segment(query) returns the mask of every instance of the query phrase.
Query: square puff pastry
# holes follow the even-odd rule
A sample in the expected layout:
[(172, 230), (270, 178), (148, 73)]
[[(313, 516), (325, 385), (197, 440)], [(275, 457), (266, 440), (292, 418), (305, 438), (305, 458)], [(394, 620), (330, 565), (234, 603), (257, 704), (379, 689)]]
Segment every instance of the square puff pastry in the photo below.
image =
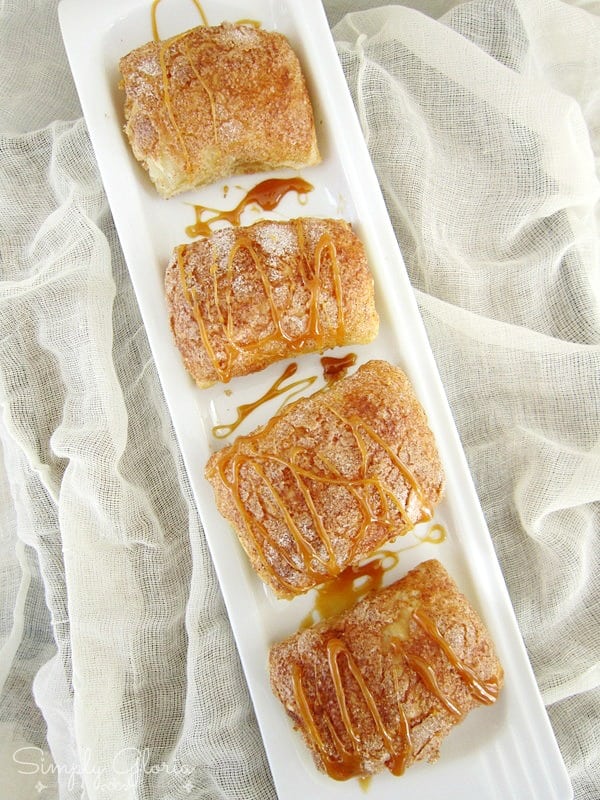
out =
[(186, 367), (200, 387), (260, 370), (278, 360), (341, 345), (368, 343), (378, 334), (379, 321), (374, 302), (374, 284), (362, 243), (346, 221), (331, 219), (300, 218), (292, 221), (260, 221), (248, 227), (226, 228), (213, 232), (210, 237), (176, 248), (165, 274), (165, 286), (172, 330)]
[(371, 361), (331, 386), (286, 406), (264, 426), (210, 456), (205, 473), (214, 490), (218, 510), (231, 523), (256, 573), (282, 598), (291, 598), (335, 577), (347, 567), (374, 553), (380, 546), (411, 529), (418, 522), (429, 519), (442, 494), (444, 478), (434, 439), (423, 411), (404, 372), (384, 361)]
[(475, 706), (495, 703), (503, 682), (503, 670), (485, 626), (441, 564), (434, 559), (420, 564), (399, 581), (370, 595), (345, 612), (299, 632), (271, 648), (269, 660), (271, 686), (309, 748), (318, 768), (338, 780), (366, 776), (387, 769), (398, 776), (416, 761), (437, 761), (442, 740)]
[(320, 162), (312, 109), (299, 61), (283, 34), (258, 29), (251, 25), (224, 23), (213, 27), (201, 26), (166, 40), (146, 43), (121, 59), (122, 86), (125, 91), (125, 130), (135, 156), (144, 166), (159, 193), (166, 198), (183, 191), (210, 183), (233, 174), (256, 172), (282, 167), (300, 168)]

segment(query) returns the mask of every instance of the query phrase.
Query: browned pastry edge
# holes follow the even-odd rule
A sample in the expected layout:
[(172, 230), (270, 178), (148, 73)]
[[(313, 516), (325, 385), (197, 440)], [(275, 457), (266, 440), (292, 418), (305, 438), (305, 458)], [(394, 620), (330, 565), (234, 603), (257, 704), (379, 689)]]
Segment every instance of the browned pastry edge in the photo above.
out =
[(374, 300), (374, 284), (362, 243), (346, 220), (307, 218), (284, 221), (260, 221), (248, 227), (232, 227), (214, 231), (210, 237), (176, 248), (166, 270), (165, 288), (173, 334), (187, 369), (200, 387), (260, 370), (278, 360), (341, 345), (368, 343), (378, 334), (379, 322)]
[(320, 162), (310, 99), (298, 59), (284, 35), (243, 24), (224, 23), (218, 26), (200, 26), (159, 42), (148, 42), (120, 59), (121, 85), (125, 92), (125, 131), (135, 156), (146, 169), (158, 192), (164, 197), (213, 182), (229, 175), (289, 167), (297, 169)]
[[(368, 775), (387, 769), (398, 775), (416, 761), (436, 761), (443, 738), (475, 705), (494, 703), (503, 682), (503, 671), (491, 640), (481, 620), (439, 561), (425, 561), (397, 582), (370, 595), (349, 610), (273, 645), (269, 655), (270, 685), (306, 743), (319, 769), (338, 779)], [(432, 621), (445, 643), (445, 649), (416, 619)], [(339, 670), (340, 684), (336, 690), (332, 665)], [(437, 688), (432, 689), (428, 676), (432, 674)], [(472, 677), (460, 667), (472, 670)], [(361, 688), (357, 674), (364, 683)]]
[(405, 373), (385, 361), (370, 361), (336, 384), (289, 405), (256, 432), (239, 438), (209, 458), (205, 473), (214, 490), (217, 509), (231, 523), (256, 573), (281, 597), (292, 597), (330, 579), (377, 550), (381, 545), (410, 530), (417, 522), (428, 518), (443, 493), (444, 476), (434, 440), (424, 412)]

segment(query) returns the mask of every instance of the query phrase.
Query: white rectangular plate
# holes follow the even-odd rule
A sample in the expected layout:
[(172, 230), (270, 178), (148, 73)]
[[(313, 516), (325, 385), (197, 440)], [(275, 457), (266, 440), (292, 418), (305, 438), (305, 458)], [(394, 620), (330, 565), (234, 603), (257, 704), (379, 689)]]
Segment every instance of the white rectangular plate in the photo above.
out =
[[(288, 36), (303, 65), (314, 106), (322, 163), (301, 173), (315, 188), (303, 204), (291, 193), (271, 215), (249, 207), (241, 220), (245, 225), (265, 217), (279, 219), (300, 216), (345, 217), (365, 244), (374, 275), (382, 331), (370, 346), (345, 348), (356, 353), (360, 364), (373, 357), (386, 359), (406, 370), (430, 419), (447, 476), (447, 494), (433, 520), (445, 527), (448, 536), (442, 544), (419, 543), (428, 528), (424, 526), (395, 545), (403, 552), (398, 567), (386, 576), (389, 583), (425, 558), (438, 557), (482, 616), (493, 637), (506, 673), (506, 684), (498, 702), (491, 708), (476, 709), (445, 741), (438, 764), (413, 766), (400, 779), (384, 773), (373, 778), (367, 791), (355, 780), (339, 784), (317, 772), (304, 746), (269, 687), (267, 664), (268, 645), (295, 631), (312, 604), (311, 595), (291, 601), (276, 600), (253, 573), (233, 533), (216, 510), (211, 489), (202, 474), (210, 453), (223, 444), (212, 436), (213, 425), (234, 420), (238, 405), (258, 399), (282, 373), (282, 365), (205, 390), (197, 389), (185, 371), (171, 336), (163, 289), (164, 269), (174, 246), (188, 240), (184, 228), (195, 220), (191, 203), (232, 208), (258, 180), (291, 174), (285, 170), (259, 176), (241, 176), (168, 200), (161, 200), (132, 156), (123, 133), (123, 98), (119, 88), (118, 58), (152, 38), (150, 0), (104, 0), (98, 3), (64, 0), (59, 7), (63, 34), (88, 127), (140, 308), (236, 638), (278, 793), (282, 800), (376, 798), (422, 798), (564, 800), (573, 794), (525, 650), (402, 260), (323, 11), (319, 0), (206, 0), (202, 4), (210, 24), (250, 17)], [(201, 23), (192, 0), (165, 0), (158, 8), (158, 24), (163, 39)], [(319, 355), (298, 358), (297, 377), (320, 376), (309, 392), (323, 384)], [(259, 408), (234, 435), (247, 432), (265, 421), (280, 407), (281, 398)]]

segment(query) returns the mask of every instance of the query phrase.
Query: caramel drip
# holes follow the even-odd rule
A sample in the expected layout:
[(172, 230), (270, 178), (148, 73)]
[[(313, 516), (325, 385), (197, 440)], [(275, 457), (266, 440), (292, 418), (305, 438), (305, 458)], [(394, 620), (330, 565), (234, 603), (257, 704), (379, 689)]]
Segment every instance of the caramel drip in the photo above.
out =
[(420, 542), (424, 544), (426, 543), (431, 544), (441, 544), (446, 540), (447, 534), (445, 527), (441, 524), (437, 523), (432, 525), (423, 536), (418, 536)]
[[(224, 210), (197, 204), (193, 206), (195, 213), (195, 223), (185, 228), (186, 234), (192, 238), (203, 236), (208, 237), (211, 233), (211, 225), (221, 221), (229, 222), (232, 226), (239, 226), (241, 221), (241, 215), (248, 205), (255, 203), (265, 211), (270, 211), (276, 208), (284, 196), (293, 190), (299, 195), (304, 195), (313, 190), (313, 185), (298, 177), (290, 177), (288, 178), (273, 178), (262, 181), (249, 190), (235, 207), (229, 210)], [(208, 212), (214, 215), (202, 220), (203, 215)], [(214, 102), (213, 104), (213, 118), (214, 116)]]
[(474, 698), (480, 703), (490, 705), (496, 701), (499, 693), (498, 679), (493, 678), (487, 681), (481, 680), (476, 674), (473, 669), (464, 663), (456, 654), (445, 639), (434, 621), (421, 610), (415, 610), (413, 617), (420, 626), (442, 650), (452, 665), (459, 674)]
[[(285, 308), (278, 308), (266, 265), (262, 261), (251, 240), (246, 236), (239, 237), (228, 256), (225, 278), (219, 279), (218, 270), (214, 261), (211, 269), (212, 289), (204, 304), (214, 307), (217, 322), (224, 340), (223, 344), (224, 356), (218, 359), (210, 340), (207, 323), (203, 317), (196, 293), (190, 285), (183, 263), (183, 245), (177, 249), (177, 256), (180, 264), (179, 275), (183, 292), (198, 327), (203, 344), (220, 382), (230, 381), (234, 358), (240, 354), (259, 350), (268, 344), (285, 344), (286, 351), (293, 353), (302, 353), (308, 341), (315, 350), (327, 347), (327, 341), (321, 327), (320, 296), (321, 298), (324, 252), (328, 253), (337, 308), (336, 343), (342, 343), (345, 337), (344, 315), (340, 268), (334, 244), (329, 233), (325, 232), (317, 242), (312, 265), (308, 263), (302, 230), (302, 219), (297, 219), (296, 228), (303, 261), (302, 276), (309, 295), (306, 329), (294, 334), (285, 330), (284, 323)], [(271, 323), (270, 330), (251, 344), (245, 344), (235, 341), (232, 307), (234, 300), (234, 261), (240, 250), (246, 250), (252, 261), (267, 301)]]
[(237, 417), (232, 423), (217, 425), (212, 428), (212, 435), (218, 439), (226, 438), (255, 410), (265, 403), (281, 395), (290, 390), (295, 389), (299, 391), (309, 387), (316, 380), (316, 376), (310, 376), (284, 385), (284, 382), (291, 377), (297, 372), (297, 364), (291, 363), (286, 367), (284, 371), (267, 390), (267, 391), (256, 400), (250, 403), (244, 404), (237, 407)]
[[(244, 453), (239, 446), (240, 438), (234, 442), (228, 458), (221, 460), (219, 467), (221, 479), (229, 488), (248, 531), (261, 555), (264, 567), (271, 577), (295, 593), (299, 589), (273, 569), (264, 549), (266, 544), (296, 572), (302, 571), (315, 583), (321, 583), (326, 576), (335, 577), (340, 572), (333, 550), (333, 544), (325, 528), (310, 491), (310, 482), (342, 486), (353, 496), (360, 512), (361, 519), (346, 563), (352, 560), (371, 525), (376, 524), (388, 529), (388, 538), (398, 535), (398, 522), (394, 510), (402, 516), (405, 526), (400, 532), (405, 533), (415, 526), (405, 508), (378, 476), (368, 476), (368, 441), (377, 443), (388, 455), (392, 463), (424, 504), (421, 489), (410, 471), (391, 449), (366, 422), (353, 417), (347, 418), (328, 408), (353, 433), (362, 461), (360, 476), (352, 479), (345, 478), (322, 454), (317, 454), (318, 461), (324, 468), (323, 472), (300, 466), (297, 461), (304, 452), (299, 448), (292, 449), (288, 455)], [(293, 560), (288, 547), (276, 542), (261, 522), (248, 511), (240, 496), (240, 472), (243, 466), (254, 471), (262, 483), (266, 485), (296, 545), (298, 555), (302, 561), (302, 570)], [(285, 499), (266, 477), (265, 465), (277, 465), (289, 474), (304, 500), (315, 531), (328, 556), (324, 557), (318, 554), (289, 513)], [(272, 418), (263, 430), (265, 434), (275, 423), (277, 418)]]
[(368, 561), (358, 565), (351, 565), (344, 570), (334, 579), (316, 588), (313, 608), (301, 623), (300, 628), (305, 629), (319, 619), (324, 619), (340, 613), (355, 603), (370, 592), (379, 589), (382, 585), (385, 574), (396, 566), (399, 560), (399, 554), (385, 549)]
[(418, 547), (424, 544), (437, 545), (443, 544), (446, 539), (447, 533), (445, 527), (439, 523), (431, 526), (427, 531), (423, 532), (414, 527), (411, 532), (414, 540), (412, 543), (406, 542), (399, 550), (399, 552), (404, 552)]
[[(151, 20), (153, 39), (156, 42), (160, 41), (160, 37), (157, 22), (157, 8), (161, 0), (153, 0), (151, 7)], [(198, 0), (192, 0), (193, 3), (200, 15), (203, 25), (208, 26), (208, 21), (202, 6)]]
[[(362, 672), (344, 642), (334, 637), (327, 642), (328, 666), (343, 727), (350, 740), (352, 750), (345, 747), (328, 714), (322, 710), (324, 728), (319, 730), (302, 684), (302, 672), (299, 664), (294, 664), (292, 673), (294, 697), (300, 718), (308, 735), (315, 745), (321, 757), (326, 771), (332, 778), (343, 780), (360, 775), (363, 771), (362, 759), (358, 755), (361, 743), (361, 731), (354, 722), (340, 667), (340, 658), (344, 656), (350, 673), (360, 692), (380, 737), (382, 745), (389, 755), (386, 766), (394, 775), (402, 775), (414, 752), (410, 725), (401, 696), (398, 674), (402, 662), (415, 672), (427, 688), (454, 717), (462, 718), (462, 712), (440, 687), (432, 664), (417, 654), (407, 653), (403, 642), (394, 636), (390, 641), (394, 661), (391, 665), (394, 684), (394, 692), (398, 702), (398, 729), (392, 733), (383, 721), (379, 708)], [(437, 625), (419, 608), (412, 615), (417, 623), (444, 653), (478, 702), (485, 704), (492, 704), (498, 696), (498, 685), (496, 680), (483, 681), (457, 656), (441, 634)], [(324, 740), (324, 729), (329, 731), (331, 742), (328, 746)]]
[[(400, 551), (382, 550), (371, 559), (360, 564), (347, 567), (335, 578), (315, 588), (315, 597), (313, 607), (300, 623), (300, 629), (306, 629), (316, 622), (338, 614), (353, 605), (370, 592), (381, 588), (386, 573), (396, 567), (399, 562), (401, 552), (408, 548), (404, 548)], [(421, 536), (416, 535), (419, 543), (441, 544), (446, 538), (445, 528), (440, 524), (434, 524)]]
[(323, 369), (323, 376), (327, 384), (330, 385), (341, 378), (345, 376), (349, 368), (353, 366), (356, 362), (357, 357), (355, 353), (349, 353), (341, 357), (325, 356), (319, 360)]

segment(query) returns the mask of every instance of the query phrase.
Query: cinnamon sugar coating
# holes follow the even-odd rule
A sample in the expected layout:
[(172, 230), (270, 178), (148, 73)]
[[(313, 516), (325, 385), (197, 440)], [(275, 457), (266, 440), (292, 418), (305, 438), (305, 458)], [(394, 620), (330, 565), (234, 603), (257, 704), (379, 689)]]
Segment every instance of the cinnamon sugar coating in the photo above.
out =
[(379, 546), (407, 532), (418, 522), (429, 518), (443, 491), (444, 477), (436, 446), (425, 415), (404, 372), (384, 361), (370, 361), (332, 386), (288, 405), (264, 426), (210, 456), (205, 473), (214, 490), (217, 508), (233, 527), (257, 574), (281, 597), (292, 597), (331, 579), (347, 567), (372, 554)]
[(271, 647), (269, 661), (271, 686), (309, 748), (317, 767), (337, 779), (371, 775), (387, 768), (397, 776), (417, 761), (436, 762), (443, 739), (476, 705), (494, 703), (503, 684), (503, 671), (490, 637), (477, 614), (438, 560), (425, 561), (399, 581), (366, 597), (349, 610), (295, 634)]
[(120, 59), (122, 86), (125, 91), (125, 131), (135, 156), (146, 169), (158, 192), (164, 197), (213, 182), (228, 175), (262, 171), (282, 167), (302, 168), (320, 162), (311, 103), (298, 59), (283, 35), (244, 24), (224, 23), (218, 26), (201, 26), (165, 40), (145, 44)]
[(340, 345), (368, 343), (377, 336), (379, 323), (374, 301), (374, 284), (362, 243), (345, 220), (302, 218), (289, 221), (261, 221), (247, 227), (226, 228), (213, 232), (210, 237), (176, 248), (164, 277), (172, 331), (186, 367), (199, 386), (205, 387), (217, 381), (227, 382), (233, 377), (258, 371), (279, 360)]

